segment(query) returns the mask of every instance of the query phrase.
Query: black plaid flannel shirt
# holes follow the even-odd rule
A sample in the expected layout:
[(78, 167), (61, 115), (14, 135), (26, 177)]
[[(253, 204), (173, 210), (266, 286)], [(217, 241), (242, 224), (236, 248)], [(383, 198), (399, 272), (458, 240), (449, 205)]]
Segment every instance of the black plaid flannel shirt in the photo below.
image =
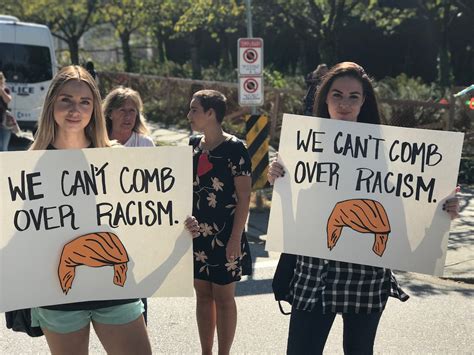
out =
[(298, 256), (292, 285), (293, 306), (300, 310), (311, 311), (320, 299), (324, 313), (374, 313), (383, 311), (389, 296), (395, 297), (402, 301), (406, 301), (409, 297), (400, 287), (391, 270), (372, 266), (336, 261), (304, 256)]

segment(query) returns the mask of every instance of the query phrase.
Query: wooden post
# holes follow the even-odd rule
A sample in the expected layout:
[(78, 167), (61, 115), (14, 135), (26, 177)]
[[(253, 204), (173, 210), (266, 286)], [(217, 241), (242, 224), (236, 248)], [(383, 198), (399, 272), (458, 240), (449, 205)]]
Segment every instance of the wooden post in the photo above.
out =
[(455, 98), (451, 92), (450, 96), (449, 105), (449, 111), (448, 120), (446, 128), (448, 131), (452, 131), (454, 126), (455, 112)]
[(270, 126), (270, 130), (269, 139), (271, 143), (275, 135), (277, 123), (279, 108), (280, 96), (280, 92), (277, 90), (275, 90), (275, 99), (270, 119), (271, 119)]
[(256, 191), (256, 209), (258, 210), (262, 210), (263, 208), (263, 204), (262, 191), (263, 190), (259, 189), (257, 190)]

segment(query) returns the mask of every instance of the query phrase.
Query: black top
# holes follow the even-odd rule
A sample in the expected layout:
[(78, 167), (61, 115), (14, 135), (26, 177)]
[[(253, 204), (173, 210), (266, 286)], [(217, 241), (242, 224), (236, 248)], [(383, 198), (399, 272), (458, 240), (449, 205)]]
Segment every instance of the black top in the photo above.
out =
[[(43, 306), (42, 308), (53, 310), (68, 311), (89, 310), (103, 308), (125, 304), (126, 304), (138, 301), (138, 299), (121, 299), (119, 300), (113, 300), (89, 301), (72, 303), (56, 305)], [(52, 144), (48, 144), (47, 150), (57, 150)], [(92, 144), (88, 148), (93, 148)]]

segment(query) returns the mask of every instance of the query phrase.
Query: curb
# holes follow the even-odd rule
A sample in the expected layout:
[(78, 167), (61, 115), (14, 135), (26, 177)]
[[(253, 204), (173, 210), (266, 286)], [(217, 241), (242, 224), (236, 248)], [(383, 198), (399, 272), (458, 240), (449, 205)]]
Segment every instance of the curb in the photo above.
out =
[(441, 276), (443, 277), (438, 277), (443, 280), (452, 281), (468, 284), (474, 284), (474, 276)]

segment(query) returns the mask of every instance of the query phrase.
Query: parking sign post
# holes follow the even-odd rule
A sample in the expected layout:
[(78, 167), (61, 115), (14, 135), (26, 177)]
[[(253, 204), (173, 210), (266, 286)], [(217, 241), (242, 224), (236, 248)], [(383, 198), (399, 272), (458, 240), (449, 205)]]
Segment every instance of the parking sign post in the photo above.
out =
[(251, 115), (246, 118), (247, 142), (249, 146), (249, 151), (252, 161), (252, 186), (257, 189), (256, 200), (257, 208), (261, 208), (263, 204), (262, 199), (262, 194), (260, 189), (266, 184), (266, 174), (268, 167), (268, 117), (257, 114), (257, 107), (262, 106), (264, 102), (263, 85), (263, 39), (259, 38), (253, 38), (251, 4), (251, 0), (246, 0), (247, 16), (247, 38), (242, 38), (238, 40), (238, 46), (237, 50), (238, 56), (239, 82), (239, 106), (251, 106)]
[(260, 106), (264, 103), (263, 90), (263, 81), (261, 76), (240, 76), (239, 79), (239, 104), (242, 106)]
[(263, 105), (264, 100), (263, 91), (263, 39), (259, 38), (240, 38), (238, 41), (238, 59), (239, 81), (239, 106), (251, 106), (255, 111), (255, 107)]
[(259, 75), (259, 76), (263, 74), (263, 39), (259, 38), (240, 38), (238, 41), (238, 59), (239, 75)]

